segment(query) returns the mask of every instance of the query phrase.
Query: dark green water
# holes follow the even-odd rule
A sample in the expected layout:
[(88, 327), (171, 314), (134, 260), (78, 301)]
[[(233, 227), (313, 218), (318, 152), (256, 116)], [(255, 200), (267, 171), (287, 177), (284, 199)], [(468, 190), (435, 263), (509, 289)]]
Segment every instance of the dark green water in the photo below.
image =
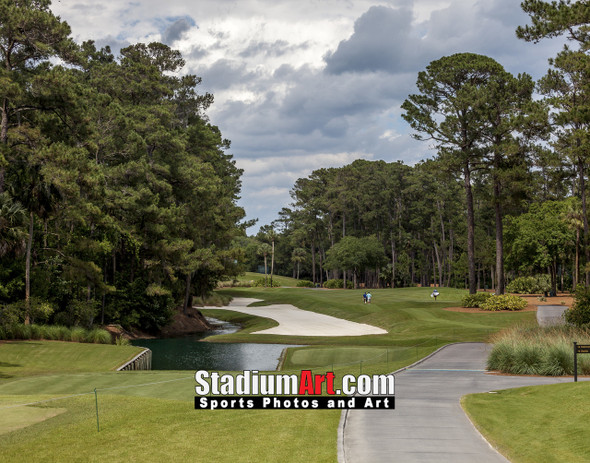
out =
[(220, 343), (198, 342), (206, 337), (235, 332), (240, 328), (236, 325), (224, 324), (222, 328), (204, 334), (175, 338), (134, 340), (131, 344), (148, 348), (152, 350), (152, 370), (215, 370), (224, 371), (257, 370), (276, 370), (281, 353), (286, 348), (292, 346), (281, 344), (231, 343)]

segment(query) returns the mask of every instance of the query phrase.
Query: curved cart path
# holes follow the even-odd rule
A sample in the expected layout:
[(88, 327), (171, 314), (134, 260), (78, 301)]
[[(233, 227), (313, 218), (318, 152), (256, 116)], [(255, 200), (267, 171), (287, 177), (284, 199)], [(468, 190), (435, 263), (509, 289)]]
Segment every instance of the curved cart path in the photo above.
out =
[(251, 333), (254, 334), (266, 334), (308, 336), (359, 336), (366, 335), (387, 334), (386, 330), (371, 325), (358, 323), (334, 317), (300, 309), (288, 304), (276, 304), (259, 307), (248, 307), (248, 305), (261, 300), (252, 298), (234, 298), (229, 306), (219, 307), (202, 307), (206, 309), (221, 309), (241, 312), (260, 317), (271, 318), (280, 324), (276, 327)]
[(508, 462), (505, 458), (494, 450), (475, 429), (460, 406), (460, 397), (466, 394), (533, 385), (549, 384), (561, 382), (571, 382), (572, 378), (500, 376), (484, 373), (487, 355), (491, 346), (481, 343), (462, 343), (447, 346), (419, 364), (395, 374), (395, 410), (381, 410), (371, 411), (355, 410), (343, 411), (339, 433), (339, 447), (338, 458), (340, 463), (418, 462), (487, 463)]
[(541, 326), (548, 326), (562, 324), (566, 323), (565, 322), (563, 317), (563, 313), (569, 308), (563, 305), (539, 305), (537, 308), (537, 313), (536, 313), (538, 324)]

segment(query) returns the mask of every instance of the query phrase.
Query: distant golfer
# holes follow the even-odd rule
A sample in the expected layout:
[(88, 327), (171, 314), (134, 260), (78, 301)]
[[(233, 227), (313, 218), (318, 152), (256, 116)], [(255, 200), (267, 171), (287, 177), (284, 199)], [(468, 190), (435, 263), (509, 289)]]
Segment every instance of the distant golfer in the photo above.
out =
[(372, 296), (370, 292), (368, 292), (366, 296), (367, 300), (367, 303), (371, 303), (371, 300)]
[(367, 294), (365, 291), (363, 295), (363, 300), (366, 305), (367, 302)]
[(435, 300), (436, 302), (436, 299), (439, 294), (439, 293), (436, 289), (432, 292), (431, 297), (433, 297)]

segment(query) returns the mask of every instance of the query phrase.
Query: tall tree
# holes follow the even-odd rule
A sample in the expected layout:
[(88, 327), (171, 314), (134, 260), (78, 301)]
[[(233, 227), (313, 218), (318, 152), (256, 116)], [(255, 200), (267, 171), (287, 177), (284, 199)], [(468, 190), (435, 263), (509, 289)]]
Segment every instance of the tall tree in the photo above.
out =
[(467, 212), (467, 244), (469, 292), (476, 293), (475, 242), (475, 221), (472, 186), (472, 174), (483, 167), (482, 156), (482, 141), (487, 121), (485, 110), (488, 103), (486, 98), (490, 81), (505, 70), (494, 60), (485, 56), (469, 53), (460, 53), (431, 62), (425, 71), (419, 73), (417, 83), (419, 94), (410, 95), (402, 105), (403, 116), (415, 131), (414, 137), (421, 140), (431, 139), (435, 141), (440, 157), (450, 170), (459, 173), (463, 179)]
[(0, 194), (5, 188), (5, 163), (10, 159), (9, 150), (12, 144), (10, 131), (27, 125), (28, 118), (24, 117), (25, 113), (52, 109), (41, 105), (31, 96), (39, 90), (39, 77), (48, 72), (50, 59), (56, 57), (69, 61), (74, 58), (75, 45), (69, 36), (70, 28), (49, 10), (50, 0), (0, 0), (0, 59), (1, 63), (0, 84)]
[(517, 36), (527, 41), (539, 42), (543, 38), (555, 37), (566, 34), (568, 39), (578, 41), (585, 49), (590, 40), (590, 6), (586, 0), (560, 0), (551, 2), (540, 0), (525, 0), (521, 2), (522, 10), (531, 16), (532, 24), (518, 27), (516, 31)]

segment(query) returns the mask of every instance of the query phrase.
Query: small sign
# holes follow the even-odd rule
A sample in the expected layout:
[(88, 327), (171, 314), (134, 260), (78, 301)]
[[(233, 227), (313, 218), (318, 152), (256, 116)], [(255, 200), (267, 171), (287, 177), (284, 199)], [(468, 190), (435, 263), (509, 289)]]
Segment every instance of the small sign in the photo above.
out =
[(574, 348), (574, 382), (577, 382), (577, 354), (588, 353), (590, 353), (590, 345), (578, 345), (577, 342), (573, 342)]

